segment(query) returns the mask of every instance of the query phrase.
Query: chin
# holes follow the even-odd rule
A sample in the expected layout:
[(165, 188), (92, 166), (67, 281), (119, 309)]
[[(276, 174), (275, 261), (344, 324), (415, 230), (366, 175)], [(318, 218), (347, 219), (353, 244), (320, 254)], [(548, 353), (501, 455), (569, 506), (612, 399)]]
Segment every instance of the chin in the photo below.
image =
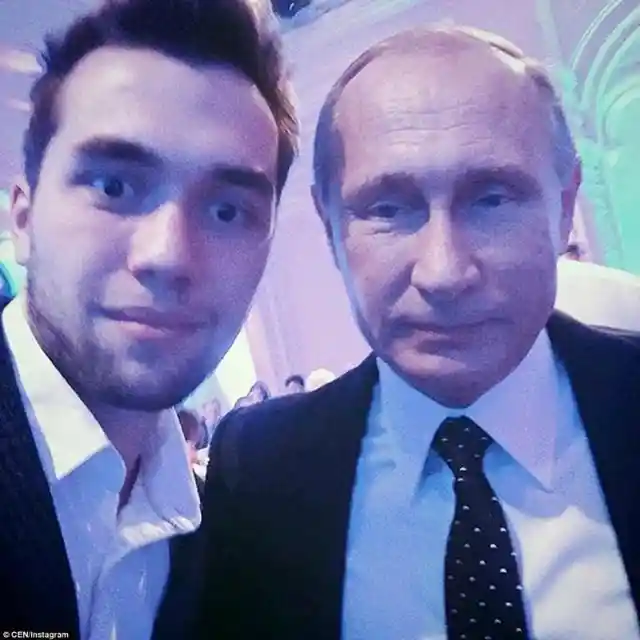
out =
[(427, 354), (413, 351), (411, 352), (405, 352), (393, 360), (397, 363), (400, 370), (406, 372), (406, 375), (416, 378), (432, 379), (437, 378), (447, 378), (453, 376), (463, 376), (468, 372), (469, 368), (465, 361), (449, 355), (431, 354)]
[(127, 411), (152, 412), (159, 412), (177, 406), (188, 396), (190, 392), (184, 393), (177, 389), (175, 385), (166, 385), (123, 384), (119, 385), (113, 384), (101, 392), (107, 404)]
[(415, 350), (404, 349), (395, 357), (391, 356), (388, 361), (397, 374), (412, 386), (440, 404), (453, 408), (460, 408), (472, 404), (481, 394), (478, 383), (479, 373), (464, 359), (447, 354), (436, 354), (426, 353)]
[(163, 410), (177, 405), (193, 392), (206, 376), (195, 375), (193, 367), (188, 371), (164, 368), (142, 366), (138, 363), (130, 363), (117, 376), (115, 372), (106, 380), (102, 391), (107, 397), (109, 403), (124, 409), (149, 412)]

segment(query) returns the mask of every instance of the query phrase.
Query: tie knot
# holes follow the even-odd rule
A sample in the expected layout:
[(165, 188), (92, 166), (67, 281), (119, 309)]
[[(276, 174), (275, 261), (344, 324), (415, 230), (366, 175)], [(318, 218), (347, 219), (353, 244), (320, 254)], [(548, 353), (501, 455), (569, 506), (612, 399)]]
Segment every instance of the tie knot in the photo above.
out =
[(484, 456), (491, 442), (491, 438), (472, 420), (464, 416), (457, 418), (448, 418), (443, 421), (435, 435), (432, 447), (445, 461), (456, 477), (463, 475), (467, 472), (482, 472), (482, 464)]

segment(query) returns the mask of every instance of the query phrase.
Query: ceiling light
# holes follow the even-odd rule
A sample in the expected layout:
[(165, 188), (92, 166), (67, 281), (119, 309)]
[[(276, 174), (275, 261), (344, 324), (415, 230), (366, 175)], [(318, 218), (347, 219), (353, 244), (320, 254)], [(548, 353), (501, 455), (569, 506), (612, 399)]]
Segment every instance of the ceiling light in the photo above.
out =
[(13, 72), (31, 75), (41, 73), (41, 68), (35, 55), (34, 54), (14, 49), (5, 48), (0, 50), (0, 67)]
[(6, 105), (11, 108), (22, 112), (29, 113), (31, 112), (31, 105), (27, 101), (15, 99), (7, 99), (5, 102)]

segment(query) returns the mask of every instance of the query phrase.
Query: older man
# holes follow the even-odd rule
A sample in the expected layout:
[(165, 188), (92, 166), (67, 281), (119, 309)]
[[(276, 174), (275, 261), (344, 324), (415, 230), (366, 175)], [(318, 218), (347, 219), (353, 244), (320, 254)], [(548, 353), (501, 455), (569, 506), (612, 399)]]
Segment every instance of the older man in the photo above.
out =
[(556, 261), (567, 245), (581, 169), (559, 101), (543, 68), (503, 39), (471, 30), (427, 27), (395, 36), (365, 52), (339, 79), (322, 108), (316, 136), (314, 198), (361, 329), (375, 353), (360, 366), (314, 393), (285, 398), (233, 415), (220, 425), (212, 450), (206, 498), (209, 552), (203, 624), (228, 639), (331, 640), (474, 640), (639, 638), (640, 580), (639, 420), (640, 335), (614, 335), (592, 329), (552, 310), (556, 294)]

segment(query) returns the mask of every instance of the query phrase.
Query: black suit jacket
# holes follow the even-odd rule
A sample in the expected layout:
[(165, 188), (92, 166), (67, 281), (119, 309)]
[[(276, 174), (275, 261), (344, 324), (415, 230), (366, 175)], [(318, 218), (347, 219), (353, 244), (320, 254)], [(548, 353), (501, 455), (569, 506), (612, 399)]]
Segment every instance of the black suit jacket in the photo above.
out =
[[(48, 484), (21, 400), (3, 331), (0, 326), (0, 584), (4, 592), (0, 603), (0, 630), (21, 630), (68, 633), (71, 639), (80, 639), (76, 594), (69, 562)], [(171, 566), (169, 579), (155, 624), (153, 640), (174, 640), (185, 637), (195, 603), (200, 571), (200, 534), (175, 537), (170, 543)]]
[[(198, 637), (230, 640), (336, 640), (340, 639), (348, 525), (355, 473), (378, 369), (373, 356), (362, 365), (314, 393), (278, 399), (230, 414), (217, 428), (211, 451), (204, 503), (205, 579)], [(640, 610), (640, 477), (637, 471), (640, 459), (640, 335), (613, 335), (584, 326), (557, 313), (547, 325), (554, 349), (566, 367), (586, 430), (637, 610)]]

